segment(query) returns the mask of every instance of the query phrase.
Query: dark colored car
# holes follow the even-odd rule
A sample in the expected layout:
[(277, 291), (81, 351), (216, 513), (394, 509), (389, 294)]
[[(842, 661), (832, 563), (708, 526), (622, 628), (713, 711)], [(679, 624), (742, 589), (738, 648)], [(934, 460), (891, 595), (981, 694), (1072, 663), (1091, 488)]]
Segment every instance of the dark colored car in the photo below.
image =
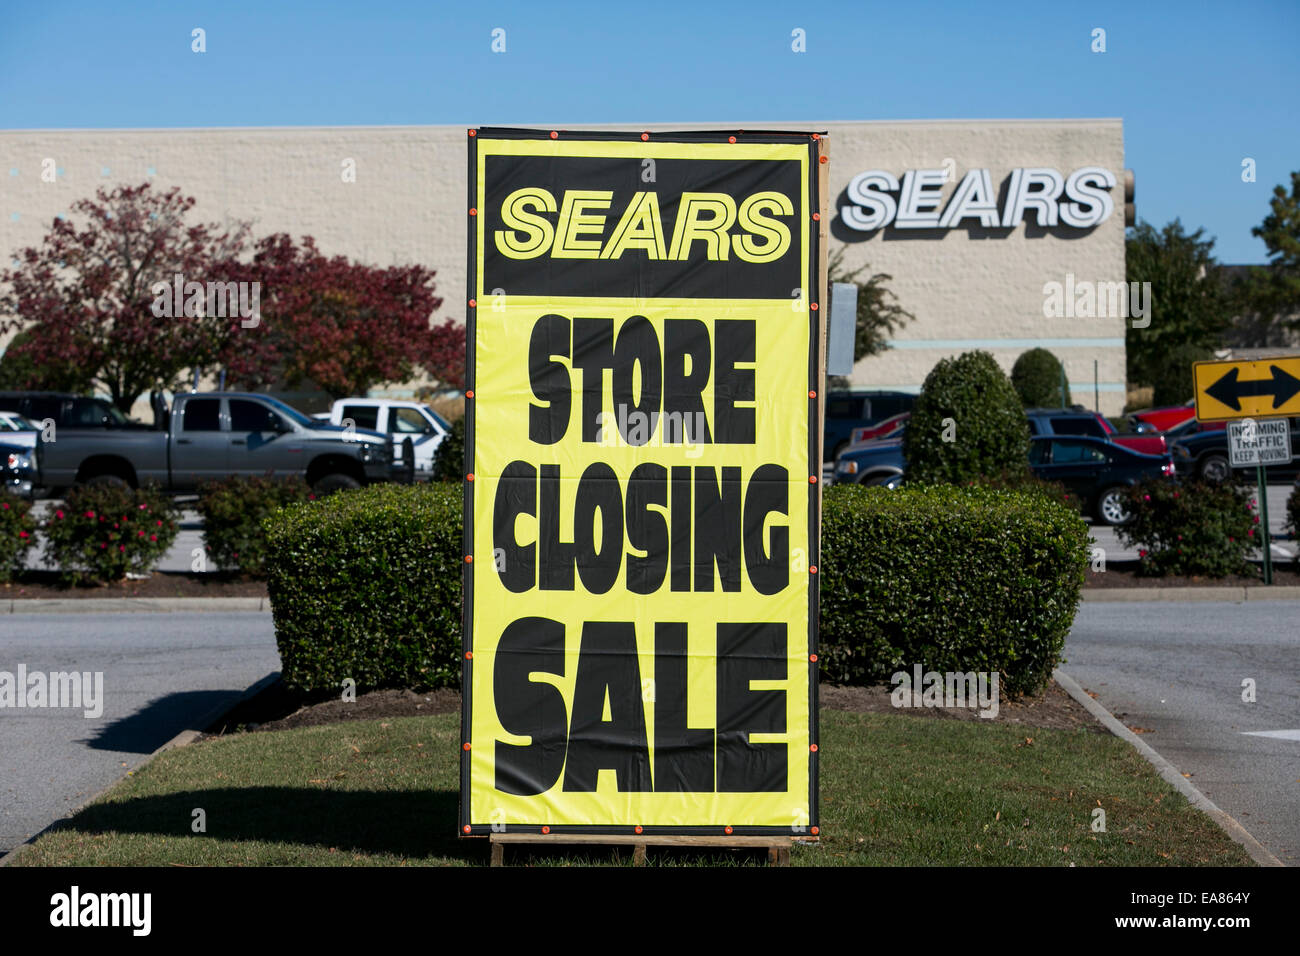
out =
[(0, 494), (9, 493), (28, 498), (33, 496), (38, 474), (35, 451), (30, 448), (8, 444), (0, 444)]
[(1147, 455), (1096, 437), (1076, 436), (1072, 437), (1051, 436), (1032, 438), (1029, 456), (1031, 469), (1038, 478), (1059, 483), (1083, 502), (1085, 509), (1106, 525), (1124, 524), (1130, 517), (1125, 501), (1128, 488), (1144, 478), (1174, 477), (1176, 468), (1170, 456)]
[[(1221, 427), (1204, 428), (1174, 442), (1172, 452), (1180, 472), (1197, 476), (1210, 481), (1225, 480), (1231, 471), (1227, 430)], [(1267, 480), (1271, 482), (1289, 481), (1300, 474), (1300, 458), (1293, 457), (1289, 463), (1269, 465), (1265, 468)], [(1300, 447), (1300, 416), (1290, 418), (1290, 438), (1293, 455)], [(1254, 474), (1254, 466), (1235, 469), (1240, 475)]]
[(1152, 408), (1131, 413), (1128, 417), (1131, 430), (1136, 433), (1155, 432), (1167, 432), (1195, 418), (1195, 409), (1193, 400), (1181, 405)]
[(1048, 435), (1080, 435), (1109, 440), (1139, 453), (1157, 455), (1164, 455), (1168, 451), (1166, 441), (1162, 436), (1155, 434), (1119, 434), (1105, 417), (1082, 406), (1074, 406), (1068, 409), (1052, 408), (1035, 408), (1026, 410), (1031, 436)]
[[(1085, 509), (1107, 524), (1122, 524), (1130, 518), (1124, 503), (1125, 490), (1143, 477), (1172, 477), (1176, 471), (1170, 456), (1145, 455), (1096, 437), (1051, 435), (1032, 438), (1028, 462), (1037, 478), (1060, 483), (1083, 502)], [(834, 482), (892, 486), (905, 474), (906, 466), (900, 441), (871, 443), (845, 452), (837, 462)]]
[(1, 391), (0, 396), (0, 409), (19, 413), (37, 425), (50, 421), (54, 422), (56, 430), (65, 428), (72, 429), (100, 428), (107, 429), (139, 429), (148, 427), (127, 417), (115, 405), (104, 399), (69, 393), (24, 391)]
[(854, 430), (874, 425), (890, 417), (913, 410), (917, 396), (903, 392), (860, 389), (828, 391), (826, 395), (823, 452), (824, 460), (833, 460), (851, 443)]

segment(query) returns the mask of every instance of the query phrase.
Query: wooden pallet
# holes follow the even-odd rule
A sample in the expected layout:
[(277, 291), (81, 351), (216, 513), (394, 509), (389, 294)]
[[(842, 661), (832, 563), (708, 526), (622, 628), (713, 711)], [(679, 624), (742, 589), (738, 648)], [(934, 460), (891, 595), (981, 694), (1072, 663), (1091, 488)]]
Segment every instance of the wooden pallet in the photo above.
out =
[(495, 833), (490, 835), (491, 849), (491, 867), (503, 866), (504, 848), (506, 844), (524, 844), (633, 846), (633, 866), (645, 865), (647, 846), (690, 846), (716, 849), (727, 848), (767, 848), (769, 865), (789, 866), (791, 847), (796, 841), (806, 843), (816, 842), (816, 838), (749, 836), (636, 835), (581, 834)]

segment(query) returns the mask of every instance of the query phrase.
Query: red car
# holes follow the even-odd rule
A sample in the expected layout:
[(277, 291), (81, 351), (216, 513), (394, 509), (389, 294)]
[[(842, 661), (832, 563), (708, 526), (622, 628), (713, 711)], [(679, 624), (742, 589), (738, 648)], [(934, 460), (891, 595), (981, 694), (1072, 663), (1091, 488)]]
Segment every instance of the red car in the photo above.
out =
[(885, 419), (875, 425), (854, 429), (849, 439), (851, 444), (858, 444), (862, 442), (899, 436), (904, 426), (911, 416), (911, 412), (904, 412)]
[(1166, 432), (1195, 417), (1194, 401), (1190, 401), (1182, 405), (1153, 408), (1129, 414), (1130, 427), (1136, 433), (1139, 429), (1139, 423), (1149, 426), (1149, 431)]

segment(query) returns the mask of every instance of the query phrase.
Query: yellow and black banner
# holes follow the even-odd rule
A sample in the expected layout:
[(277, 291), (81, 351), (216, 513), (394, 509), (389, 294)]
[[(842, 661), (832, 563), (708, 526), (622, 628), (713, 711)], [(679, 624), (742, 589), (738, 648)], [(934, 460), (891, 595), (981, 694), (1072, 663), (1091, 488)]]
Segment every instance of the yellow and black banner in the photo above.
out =
[(810, 132), (594, 133), (485, 128), (469, 130), (469, 269), (461, 832), (793, 835), (817, 832), (817, 540), (819, 497), (819, 142)]

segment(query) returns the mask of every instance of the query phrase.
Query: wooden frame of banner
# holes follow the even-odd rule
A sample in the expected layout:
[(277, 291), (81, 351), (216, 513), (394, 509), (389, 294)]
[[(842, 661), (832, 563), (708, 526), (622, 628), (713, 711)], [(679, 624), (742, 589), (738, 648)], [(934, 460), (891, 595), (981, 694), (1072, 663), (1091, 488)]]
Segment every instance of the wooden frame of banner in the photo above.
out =
[(504, 866), (504, 848), (506, 844), (581, 845), (633, 846), (633, 866), (645, 865), (647, 846), (689, 846), (719, 849), (726, 848), (767, 848), (769, 865), (787, 867), (790, 863), (790, 850), (794, 843), (817, 843), (817, 837), (773, 836), (733, 836), (647, 835), (625, 836), (602, 834), (579, 834), (495, 833), (490, 835), (492, 867)]

